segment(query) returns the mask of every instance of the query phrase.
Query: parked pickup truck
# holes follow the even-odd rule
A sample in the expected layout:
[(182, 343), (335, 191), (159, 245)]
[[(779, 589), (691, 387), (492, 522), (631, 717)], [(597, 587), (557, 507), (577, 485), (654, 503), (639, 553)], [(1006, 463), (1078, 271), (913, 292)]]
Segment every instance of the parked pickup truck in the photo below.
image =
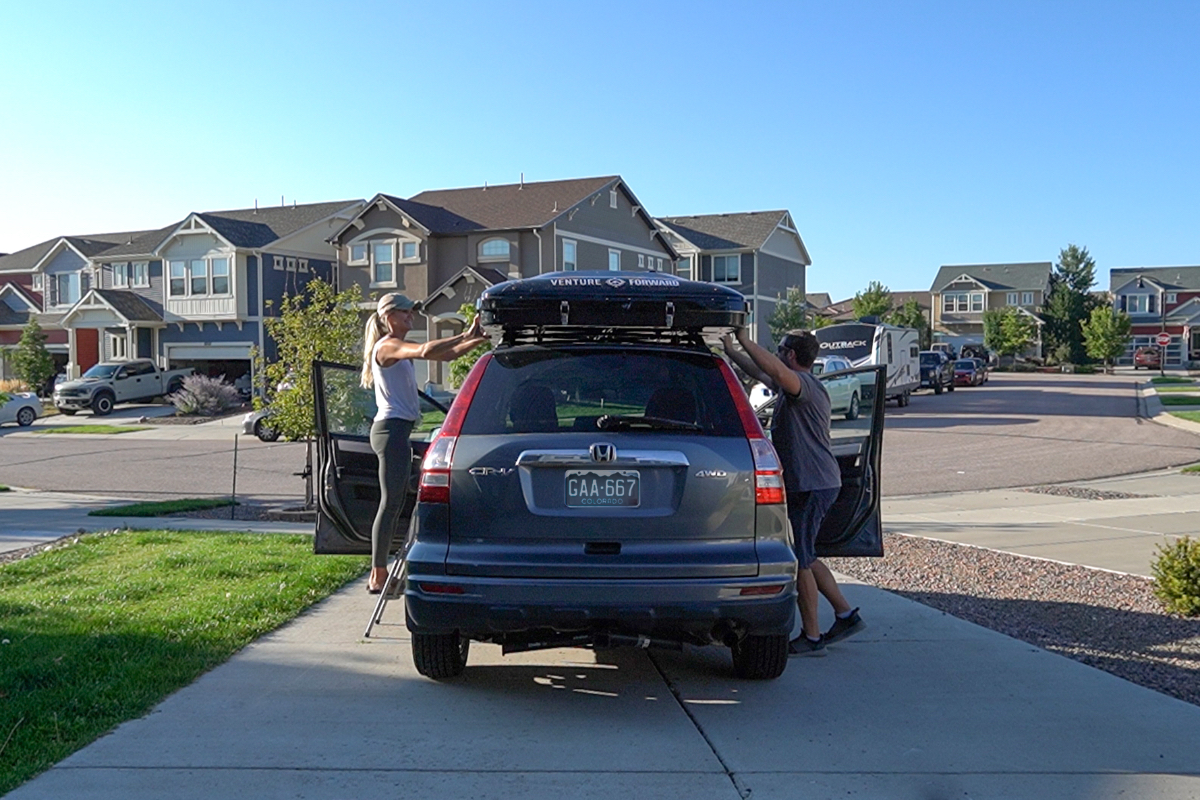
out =
[(83, 409), (91, 409), (94, 415), (103, 416), (110, 413), (116, 403), (143, 402), (180, 390), (184, 378), (195, 372), (191, 368), (162, 371), (150, 359), (115, 362), (101, 362), (91, 367), (77, 380), (61, 383), (54, 389), (53, 402), (61, 414), (72, 415)]

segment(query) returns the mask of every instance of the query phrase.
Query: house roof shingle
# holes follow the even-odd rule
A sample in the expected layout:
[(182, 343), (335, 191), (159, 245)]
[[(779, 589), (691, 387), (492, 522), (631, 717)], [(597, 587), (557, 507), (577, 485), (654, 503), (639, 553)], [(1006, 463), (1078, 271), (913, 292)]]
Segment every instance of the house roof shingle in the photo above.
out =
[(1172, 267), (1130, 267), (1114, 268), (1110, 270), (1110, 290), (1114, 291), (1140, 276), (1157, 282), (1169, 289), (1188, 290), (1200, 290), (1200, 266), (1176, 266)]
[(262, 247), (320, 221), (342, 210), (358, 204), (358, 200), (341, 201), (277, 207), (269, 207), (197, 213), (196, 215), (234, 246), (251, 248)]
[(787, 212), (783, 210), (663, 217), (658, 220), (677, 234), (701, 250), (742, 249), (760, 249), (779, 225)]
[(931, 286), (930, 292), (937, 292), (960, 276), (966, 274), (993, 290), (1037, 290), (1047, 288), (1052, 268), (1051, 262), (1029, 262), (1010, 264), (954, 265), (943, 265), (939, 270)]
[(115, 310), (130, 322), (163, 322), (162, 316), (157, 312), (140, 296), (134, 292), (128, 290), (112, 289), (92, 289), (93, 292), (101, 297)]
[(594, 194), (619, 181), (619, 175), (587, 178), (426, 191), (407, 199), (387, 198), (435, 234), (455, 234), (475, 230), (498, 230), (540, 228)]

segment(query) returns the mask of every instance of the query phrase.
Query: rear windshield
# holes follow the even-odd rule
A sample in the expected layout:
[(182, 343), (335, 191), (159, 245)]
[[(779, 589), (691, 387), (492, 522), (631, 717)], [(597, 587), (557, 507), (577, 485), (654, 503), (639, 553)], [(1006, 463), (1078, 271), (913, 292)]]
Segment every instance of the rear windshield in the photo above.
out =
[(968, 368), (973, 369), (977, 367), (976, 361), (969, 359), (960, 359), (955, 362), (956, 368), (961, 368), (966, 369)]
[[(727, 436), (745, 436), (743, 427), (715, 357), (704, 353), (601, 349), (567, 350), (523, 348), (497, 352), (482, 378), (463, 423), (463, 435), (616, 430), (639, 433)], [(644, 418), (679, 422), (679, 426), (645, 424), (638, 421)]]
[(920, 356), (920, 364), (926, 366), (937, 365), (941, 363), (941, 357), (936, 353), (922, 353)]

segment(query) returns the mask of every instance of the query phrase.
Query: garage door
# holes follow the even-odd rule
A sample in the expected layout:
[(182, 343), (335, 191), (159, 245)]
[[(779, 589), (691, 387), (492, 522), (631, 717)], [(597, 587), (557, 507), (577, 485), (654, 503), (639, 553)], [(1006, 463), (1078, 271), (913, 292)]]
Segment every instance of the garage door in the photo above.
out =
[(170, 360), (242, 360), (250, 358), (250, 345), (228, 345), (226, 346), (167, 346), (167, 355)]

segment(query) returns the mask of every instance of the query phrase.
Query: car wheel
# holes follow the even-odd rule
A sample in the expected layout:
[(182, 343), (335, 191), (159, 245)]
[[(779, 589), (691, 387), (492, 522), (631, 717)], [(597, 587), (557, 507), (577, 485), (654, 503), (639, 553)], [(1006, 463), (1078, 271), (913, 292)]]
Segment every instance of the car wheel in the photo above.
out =
[(37, 415), (33, 408), (26, 406), (23, 407), (17, 412), (16, 419), (17, 424), (22, 427), (27, 427), (32, 425)]
[(910, 401), (910, 395), (908, 391), (903, 392), (898, 399), (898, 407), (905, 407), (909, 405)]
[(470, 640), (457, 633), (445, 634), (433, 634), (410, 631), (413, 660), (417, 670), (423, 676), (437, 680), (456, 677), (462, 674), (467, 662)]
[(73, 409), (57, 407), (57, 410), (62, 414), (66, 416), (73, 416), (77, 413), (77, 409)]
[(166, 389), (166, 394), (172, 394), (178, 392), (184, 387), (181, 379), (176, 378), (171, 380)]
[(788, 637), (784, 635), (769, 635), (765, 636), (746, 636), (731, 647), (735, 676), (742, 679), (761, 680), (775, 679), (783, 673), (787, 665), (788, 655)]
[(947, 391), (952, 392), (955, 390), (955, 386), (952, 380), (951, 382), (947, 384)]
[(106, 416), (112, 412), (114, 405), (114, 399), (112, 395), (106, 393), (102, 393), (93, 398), (92, 409), (95, 416)]
[(934, 394), (939, 396), (943, 391), (943, 387), (941, 383), (938, 383), (933, 386)]
[(845, 419), (850, 420), (855, 420), (859, 417), (860, 409), (859, 398), (857, 393), (852, 395), (849, 407), (845, 415)]
[(268, 424), (264, 424), (264, 419), (260, 419), (255, 422), (254, 429), (255, 436), (264, 442), (274, 442), (279, 438), (280, 432)]

